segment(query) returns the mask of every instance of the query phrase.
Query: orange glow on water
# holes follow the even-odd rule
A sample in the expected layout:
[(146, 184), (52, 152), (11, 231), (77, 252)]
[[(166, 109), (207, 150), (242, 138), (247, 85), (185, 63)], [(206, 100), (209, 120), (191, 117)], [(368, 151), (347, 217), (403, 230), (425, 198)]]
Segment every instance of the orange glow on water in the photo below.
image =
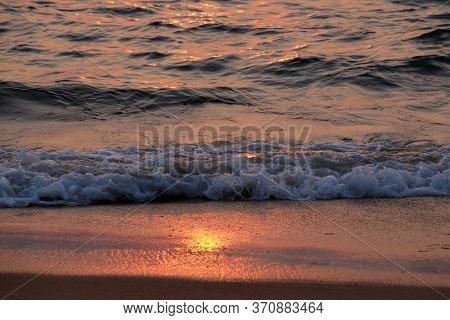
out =
[(261, 154), (255, 153), (246, 153), (241, 156), (244, 158), (250, 160), (260, 159), (262, 156)]

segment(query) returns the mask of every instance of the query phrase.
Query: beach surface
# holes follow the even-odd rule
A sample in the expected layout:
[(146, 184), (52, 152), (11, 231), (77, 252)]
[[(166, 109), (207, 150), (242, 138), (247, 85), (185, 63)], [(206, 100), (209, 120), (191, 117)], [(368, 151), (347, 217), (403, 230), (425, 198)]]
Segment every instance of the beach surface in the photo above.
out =
[(1, 209), (0, 214), (0, 293), (3, 298), (16, 299), (219, 299), (390, 299), (394, 298), (409, 299), (448, 298), (450, 294), (450, 231), (449, 198), (426, 197), (401, 199), (341, 200), (304, 202), (288, 201), (243, 202), (180, 201), (167, 203), (163, 202), (140, 205), (127, 205), (45, 208)]

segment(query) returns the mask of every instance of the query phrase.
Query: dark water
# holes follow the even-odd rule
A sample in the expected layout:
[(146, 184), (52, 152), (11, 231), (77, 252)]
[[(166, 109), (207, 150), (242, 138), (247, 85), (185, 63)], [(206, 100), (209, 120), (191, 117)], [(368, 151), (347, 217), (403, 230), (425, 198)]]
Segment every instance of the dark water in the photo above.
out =
[[(450, 195), (450, 148), (433, 140), (450, 141), (450, 4), (445, 1), (140, 1), (129, 2), (58, 0), (54, 1), (4, 1), (0, 5), (0, 120), (3, 126), (15, 123), (32, 127), (40, 121), (89, 121), (89, 127), (108, 120), (143, 117), (158, 110), (174, 113), (182, 105), (185, 114), (201, 108), (206, 120), (218, 120), (215, 107), (230, 108), (226, 116), (250, 125), (258, 114), (268, 114), (282, 117), (287, 124), (310, 120), (316, 131), (333, 132), (345, 127), (350, 137), (340, 142), (329, 143), (324, 140), (305, 146), (272, 145), (269, 149), (261, 145), (241, 144), (206, 146), (165, 147), (145, 150), (145, 171), (138, 167), (142, 150), (105, 145), (103, 150), (81, 152), (45, 149), (36, 151), (22, 150), (16, 146), (0, 148), (0, 206), (50, 205), (152, 200), (161, 196), (172, 198), (245, 199), (316, 199)], [(355, 134), (362, 131), (376, 133), (362, 143), (352, 141), (352, 127)], [(410, 134), (410, 139), (398, 141), (381, 132), (387, 128), (394, 133)], [(421, 139), (421, 129), (427, 130), (427, 139)], [(202, 170), (192, 169), (200, 164)]]

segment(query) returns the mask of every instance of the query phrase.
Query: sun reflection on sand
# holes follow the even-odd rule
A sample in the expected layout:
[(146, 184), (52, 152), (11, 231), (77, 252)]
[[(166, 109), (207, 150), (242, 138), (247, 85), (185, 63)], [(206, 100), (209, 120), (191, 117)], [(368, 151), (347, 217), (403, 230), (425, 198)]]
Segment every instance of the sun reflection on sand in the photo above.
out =
[(223, 237), (222, 237), (216, 233), (200, 231), (196, 231), (186, 240), (186, 245), (188, 249), (194, 252), (214, 252), (219, 249), (223, 248), (225, 243)]

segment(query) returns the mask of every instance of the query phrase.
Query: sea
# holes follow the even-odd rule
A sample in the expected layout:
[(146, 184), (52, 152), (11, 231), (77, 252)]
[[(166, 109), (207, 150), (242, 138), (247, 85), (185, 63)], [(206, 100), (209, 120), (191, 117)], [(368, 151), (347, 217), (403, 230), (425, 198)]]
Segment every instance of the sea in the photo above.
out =
[[(311, 201), (329, 199), (384, 198), (450, 195), (450, 1), (438, 0), (311, 0), (147, 1), (1, 0), (0, 8), (0, 135), (0, 207), (69, 206), (125, 202), (129, 203), (189, 199), (253, 201), (273, 199)], [(157, 142), (139, 139), (121, 140), (100, 132), (96, 135), (88, 133), (97, 128), (108, 128), (110, 133), (127, 131), (144, 135), (158, 133)], [(201, 138), (210, 133), (213, 138), (184, 141), (177, 139), (180, 132)], [(291, 128), (301, 128), (299, 137), (288, 137)], [(54, 141), (63, 136), (66, 143), (56, 147)], [(282, 139), (272, 136), (281, 131)]]

